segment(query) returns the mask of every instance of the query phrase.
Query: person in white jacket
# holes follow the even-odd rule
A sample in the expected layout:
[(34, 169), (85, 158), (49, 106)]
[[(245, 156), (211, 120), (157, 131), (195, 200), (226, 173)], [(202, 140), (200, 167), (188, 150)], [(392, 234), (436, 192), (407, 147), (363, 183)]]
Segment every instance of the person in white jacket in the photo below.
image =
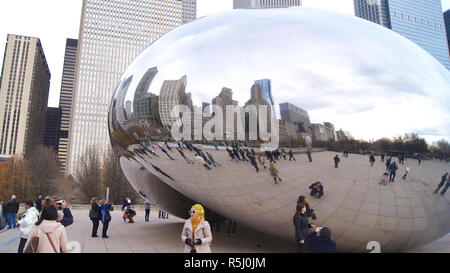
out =
[(185, 243), (184, 253), (211, 253), (210, 245), (212, 241), (212, 235), (210, 225), (205, 219), (205, 211), (202, 205), (198, 204), (192, 206), (189, 212), (191, 216), (185, 222), (182, 232), (181, 237), (182, 241)]
[(36, 222), (38, 221), (39, 215), (39, 211), (33, 206), (33, 202), (31, 201), (27, 201), (25, 205), (26, 211), (20, 220), (16, 220), (19, 227), (19, 232), (20, 241), (18, 249), (18, 253), (23, 253), (23, 250), (28, 238), (31, 231), (34, 227)]

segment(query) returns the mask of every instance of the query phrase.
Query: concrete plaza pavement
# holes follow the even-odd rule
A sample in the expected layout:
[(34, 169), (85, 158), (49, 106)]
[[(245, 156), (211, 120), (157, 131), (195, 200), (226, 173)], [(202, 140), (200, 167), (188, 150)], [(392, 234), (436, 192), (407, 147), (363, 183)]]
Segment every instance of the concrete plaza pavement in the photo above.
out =
[[(158, 209), (152, 209), (149, 222), (144, 221), (145, 212), (138, 209), (134, 224), (124, 223), (122, 219), (122, 213), (119, 209), (112, 212), (112, 219), (108, 232), (109, 238), (105, 239), (101, 238), (102, 223), (99, 225), (98, 238), (91, 238), (92, 224), (88, 216), (88, 210), (79, 210), (73, 209), (72, 213), (74, 217), (74, 223), (67, 228), (68, 241), (75, 241), (79, 243), (81, 253), (183, 253), (184, 245), (180, 238), (184, 220), (170, 215), (168, 219), (158, 219)], [(295, 244), (277, 239), (253, 230), (238, 224), (236, 237), (225, 237), (227, 222), (222, 224), (219, 232), (213, 231), (213, 241), (211, 247), (213, 253), (289, 253), (298, 252)], [(9, 230), (5, 229), (0, 232), (0, 253), (16, 253), (19, 244), (18, 229)], [(418, 248), (408, 251), (412, 253), (450, 253), (450, 233), (438, 240)]]

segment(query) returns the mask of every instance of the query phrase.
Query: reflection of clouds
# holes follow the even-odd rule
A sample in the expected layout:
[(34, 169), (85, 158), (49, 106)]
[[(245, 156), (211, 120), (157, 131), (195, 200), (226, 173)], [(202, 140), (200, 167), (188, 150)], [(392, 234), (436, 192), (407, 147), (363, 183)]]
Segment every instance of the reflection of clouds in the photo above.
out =
[[(420, 47), (399, 35), (383, 27), (352, 16), (305, 8), (292, 8), (288, 9), (236, 10), (205, 17), (176, 29), (157, 40), (133, 62), (122, 77), (135, 73), (138, 80), (149, 67), (158, 66), (159, 72), (148, 91), (158, 94), (164, 80), (178, 78), (182, 75), (187, 75), (187, 92), (191, 92), (194, 104), (201, 105), (202, 101), (211, 102), (212, 98), (218, 95), (223, 86), (233, 89), (233, 97), (241, 106), (250, 98), (250, 89), (255, 79), (271, 78), (273, 95), (278, 103), (289, 102), (308, 111), (312, 122), (330, 121), (338, 128), (350, 131), (355, 137), (368, 139), (412, 132), (422, 132), (450, 139), (450, 133), (448, 105), (450, 101), (450, 73), (436, 60)], [(129, 90), (135, 90), (137, 83), (134, 79)], [(130, 91), (126, 99), (132, 100), (133, 96)]]

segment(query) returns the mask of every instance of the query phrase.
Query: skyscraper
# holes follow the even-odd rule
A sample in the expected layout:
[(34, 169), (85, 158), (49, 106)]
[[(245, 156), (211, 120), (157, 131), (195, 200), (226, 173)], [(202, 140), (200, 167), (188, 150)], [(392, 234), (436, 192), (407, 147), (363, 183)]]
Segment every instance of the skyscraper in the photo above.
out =
[(62, 113), (61, 108), (49, 107), (47, 108), (46, 117), (45, 131), (44, 140), (44, 145), (47, 146), (51, 147), (54, 151), (58, 151), (59, 147), (60, 132), (61, 124)]
[(281, 119), (285, 121), (289, 121), (295, 123), (293, 124), (298, 124), (300, 123), (308, 127), (311, 123), (309, 117), (308, 112), (299, 107), (296, 106), (290, 103), (285, 102), (287, 103), (281, 103), (280, 105), (280, 109)]
[(79, 48), (77, 56), (76, 84), (72, 106), (72, 112), (69, 136), (69, 144), (67, 173), (74, 174), (80, 158), (89, 146), (95, 146), (100, 153), (104, 153), (108, 148), (110, 144), (107, 131), (107, 114), (110, 101), (121, 75), (131, 61), (145, 48), (162, 35), (185, 22), (194, 21), (196, 14), (196, 0), (136, 0), (132, 1), (124, 0), (84, 0), (83, 4), (79, 38)]
[[(185, 92), (187, 83), (187, 79), (186, 76), (182, 76), (179, 80), (165, 80), (162, 85), (159, 96), (159, 113), (162, 124), (164, 126), (171, 128), (172, 124), (177, 120), (171, 116), (171, 112), (173, 108), (179, 105), (184, 105), (188, 106), (192, 113), (192, 101), (190, 98), (190, 94)], [(183, 109), (179, 109), (180, 111)]]
[(59, 137), (58, 154), (58, 159), (60, 163), (60, 167), (62, 171), (66, 170), (67, 159), (68, 141), (68, 137), (70, 126), (70, 121), (72, 105), (72, 101), (75, 83), (76, 55), (77, 57), (78, 40), (74, 39), (66, 39), (66, 45), (63, 69), (61, 85), (60, 97), (59, 106), (61, 110), (62, 115), (61, 120), (61, 125)]
[(278, 8), (282, 7), (301, 6), (302, 4), (302, 0), (233, 0), (233, 7), (234, 9), (245, 8)]
[(417, 0), (413, 1), (409, 0), (354, 0), (355, 15), (378, 24), (385, 26), (416, 43), (442, 63), (448, 69), (450, 69), (449, 47), (446, 38), (445, 28), (442, 13), (441, 0)]
[(48, 100), (50, 80), (51, 76), (43, 49), (39, 38), (29, 37), (9, 34), (7, 37), (7, 43), (3, 63), (0, 84), (0, 157), (8, 158), (14, 155), (25, 156), (32, 151), (35, 146), (44, 142), (44, 136), (46, 112)]
[(270, 106), (272, 110), (272, 116), (276, 119), (280, 118), (279, 117), (279, 115), (277, 115), (275, 107), (275, 101), (272, 94), (272, 89), (271, 80), (269, 79), (262, 79), (260, 80), (255, 80), (254, 83), (260, 85), (262, 88), (262, 92), (263, 98)]
[(449, 55), (450, 53), (450, 9), (444, 13), (444, 19), (446, 31), (447, 36), (447, 40), (449, 49)]

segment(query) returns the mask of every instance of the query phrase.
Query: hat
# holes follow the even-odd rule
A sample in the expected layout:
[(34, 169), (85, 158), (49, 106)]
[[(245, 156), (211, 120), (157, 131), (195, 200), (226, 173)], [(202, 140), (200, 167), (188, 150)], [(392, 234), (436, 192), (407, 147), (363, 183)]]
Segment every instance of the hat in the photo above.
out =
[(320, 231), (320, 236), (323, 237), (330, 239), (331, 237), (331, 230), (327, 227), (323, 227)]

